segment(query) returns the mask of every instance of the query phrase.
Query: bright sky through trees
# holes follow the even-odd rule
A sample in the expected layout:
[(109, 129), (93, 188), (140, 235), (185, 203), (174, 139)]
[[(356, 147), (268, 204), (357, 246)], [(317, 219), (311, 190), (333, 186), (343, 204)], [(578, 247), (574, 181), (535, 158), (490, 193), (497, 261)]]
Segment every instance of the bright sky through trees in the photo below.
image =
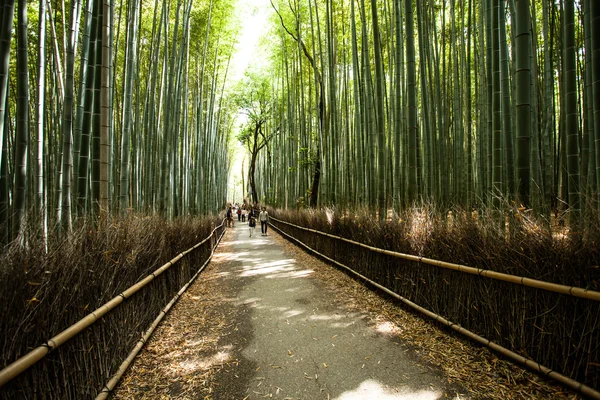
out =
[(268, 0), (238, 0), (238, 5), (236, 8), (238, 14), (236, 19), (241, 26), (237, 44), (231, 62), (231, 76), (228, 80), (228, 85), (233, 85), (242, 78), (246, 69), (257, 67), (264, 65), (267, 57), (260, 49), (260, 38), (268, 32), (268, 18), (269, 14), (272, 10)]
[[(246, 70), (259, 69), (267, 64), (268, 55), (260, 47), (261, 38), (268, 33), (268, 19), (272, 9), (268, 0), (239, 0), (236, 9), (238, 14), (236, 18), (241, 27), (235, 50), (232, 56), (230, 75), (227, 84), (230, 89), (243, 77)], [(242, 167), (246, 153), (243, 146), (236, 141), (232, 156), (232, 167), (230, 173), (227, 198), (231, 201), (241, 202), (243, 198), (243, 192), (241, 175)], [(244, 115), (240, 113), (236, 125), (240, 125), (243, 121)]]

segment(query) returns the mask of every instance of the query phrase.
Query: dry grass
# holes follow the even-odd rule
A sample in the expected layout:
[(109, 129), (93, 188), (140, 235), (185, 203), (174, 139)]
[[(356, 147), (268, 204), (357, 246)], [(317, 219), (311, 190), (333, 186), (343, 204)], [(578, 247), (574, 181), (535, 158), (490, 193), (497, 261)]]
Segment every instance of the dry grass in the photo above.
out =
[[(346, 265), (351, 265), (358, 272), (404, 297), (484, 337), (594, 388), (600, 388), (600, 303), (520, 286), (372, 253), (364, 248), (281, 224), (285, 231), (320, 252)], [(366, 212), (349, 213), (330, 210), (298, 212), (271, 210), (271, 215), (298, 225), (337, 235), (380, 248), (537, 279), (596, 290), (600, 289), (600, 239), (598, 217), (588, 220), (589, 232), (556, 238), (524, 212), (508, 217), (510, 224), (501, 226), (491, 212), (475, 217), (459, 211), (442, 216), (432, 207), (421, 207), (382, 223)]]
[(441, 368), (449, 383), (458, 385), (468, 390), (467, 398), (476, 399), (579, 399), (578, 395), (569, 392), (555, 383), (500, 358), (490, 351), (457, 336), (451, 331), (415, 314), (387, 296), (380, 294), (339, 270), (311, 256), (278, 235), (274, 239), (287, 247), (287, 251), (292, 252), (299, 263), (314, 271), (313, 276), (325, 285), (329, 291), (335, 295), (337, 301), (343, 304), (350, 310), (368, 313), (371, 323), (391, 331), (407, 344), (427, 363)]
[[(33, 240), (35, 233), (29, 232), (25, 247), (15, 243), (0, 254), (0, 305), (0, 359), (4, 367), (69, 326), (147, 275), (182, 251), (191, 247), (209, 235), (218, 220), (211, 218), (191, 218), (168, 222), (158, 217), (129, 216), (100, 230), (86, 221), (76, 221), (73, 234), (61, 239), (55, 236), (48, 238), (48, 254), (40, 240)], [(42, 361), (0, 389), (0, 397), (4, 399), (34, 398), (39, 399), (75, 399), (88, 398), (96, 395), (160, 311), (209, 255), (213, 240), (186, 257), (91, 327), (57, 350), (53, 351)]]
[[(229, 288), (222, 278), (220, 265), (225, 261), (219, 254), (231, 252), (229, 244), (222, 244), (218, 248), (211, 262), (196, 281), (192, 284), (157, 329), (134, 363), (122, 378), (114, 394), (113, 399), (153, 399), (160, 398), (183, 399), (211, 399), (215, 391), (220, 389), (215, 379), (217, 371), (235, 365), (238, 361), (231, 352), (219, 345), (220, 340), (235, 328), (237, 310), (228, 303)], [(224, 238), (225, 243), (231, 232), (227, 231)]]

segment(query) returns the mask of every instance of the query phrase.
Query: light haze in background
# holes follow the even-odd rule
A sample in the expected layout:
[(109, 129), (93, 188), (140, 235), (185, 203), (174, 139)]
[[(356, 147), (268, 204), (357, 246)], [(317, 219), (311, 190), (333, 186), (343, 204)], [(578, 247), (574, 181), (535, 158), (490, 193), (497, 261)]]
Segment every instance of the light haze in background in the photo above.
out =
[[(269, 55), (260, 48), (260, 39), (268, 33), (268, 17), (273, 13), (269, 0), (239, 0), (235, 8), (237, 22), (241, 27), (240, 31), (231, 61), (228, 77), (227, 87), (232, 88), (242, 79), (246, 70), (251, 69), (259, 69), (267, 65)], [(242, 185), (242, 165), (244, 165), (244, 175), (247, 175), (247, 162), (245, 149), (235, 138), (233, 142), (235, 146), (232, 155), (232, 168), (230, 172), (227, 197), (228, 201), (241, 203), (244, 197)], [(245, 116), (240, 113), (233, 129), (238, 128), (245, 120)], [(243, 178), (247, 182), (247, 176)]]

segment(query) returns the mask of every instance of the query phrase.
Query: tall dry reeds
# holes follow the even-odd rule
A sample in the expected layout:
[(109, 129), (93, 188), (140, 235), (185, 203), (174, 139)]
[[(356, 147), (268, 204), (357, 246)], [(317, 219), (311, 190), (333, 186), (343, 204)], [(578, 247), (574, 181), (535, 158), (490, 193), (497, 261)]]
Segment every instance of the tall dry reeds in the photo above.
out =
[[(72, 234), (62, 238), (54, 236), (48, 238), (48, 249), (35, 231), (29, 231), (27, 237), (5, 248), (0, 255), (0, 354), (2, 368), (58, 333), (144, 277), (178, 254), (206, 238), (220, 221), (214, 218), (187, 218), (170, 222), (158, 217), (129, 216), (99, 230), (89, 221), (78, 221)], [(209, 255), (216, 239), (214, 239), (185, 257), (166, 272), (82, 333), (0, 389), (0, 399), (78, 399), (94, 397), (139, 339), (144, 331), (181, 286), (185, 284)]]
[[(416, 303), (464, 327), (553, 369), (595, 388), (600, 388), (600, 304), (593, 301), (521, 286), (380, 254), (352, 244), (278, 223), (280, 228), (319, 252), (347, 266)], [(559, 227), (552, 233), (522, 210), (506, 217), (507, 224), (499, 224), (497, 214), (487, 213), (479, 215), (458, 210), (442, 215), (430, 206), (422, 206), (382, 223), (367, 212), (350, 213), (329, 209), (319, 211), (309, 210), (298, 212), (271, 210), (271, 215), (282, 220), (377, 247), (464, 265), (600, 291), (600, 219), (592, 213), (587, 222), (586, 232), (569, 233), (567, 228)]]

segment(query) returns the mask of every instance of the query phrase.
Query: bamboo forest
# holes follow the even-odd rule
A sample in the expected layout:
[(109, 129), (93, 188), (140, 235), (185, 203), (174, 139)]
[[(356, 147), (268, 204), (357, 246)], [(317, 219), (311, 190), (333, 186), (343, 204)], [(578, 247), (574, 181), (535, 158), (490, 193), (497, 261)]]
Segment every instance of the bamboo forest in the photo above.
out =
[[(276, 318), (276, 313), (310, 305), (298, 301), (254, 308), (255, 297), (266, 303), (269, 293), (305, 291), (301, 261), (322, 280), (330, 295), (366, 299), (381, 288), (380, 305), (365, 305), (375, 322), (388, 313), (395, 332), (413, 332), (407, 343), (447, 380), (430, 387), (408, 377), (408, 392), (398, 391), (398, 377), (372, 377), (391, 398), (600, 399), (600, 1), (589, 0), (0, 0), (0, 305), (0, 399), (156, 398), (199, 399), (319, 398), (370, 399), (377, 397), (354, 372), (337, 371), (355, 390), (322, 381), (320, 391), (310, 392), (305, 386), (328, 378), (338, 360), (312, 360), (319, 373), (297, 370), (298, 379), (280, 375), (309, 356), (287, 345), (280, 360), (253, 359), (248, 349), (235, 351), (222, 342), (255, 319), (287, 321), (305, 311)], [(184, 350), (168, 340), (167, 327), (184, 336), (186, 326), (201, 327), (199, 343), (210, 343), (216, 355), (238, 354), (217, 364), (185, 358), (196, 372), (173, 372), (171, 384), (143, 361), (159, 348)], [(450, 355), (435, 357), (442, 344), (416, 322), (396, 322), (400, 315), (424, 313), (431, 330), (466, 343), (444, 350), (468, 363), (450, 365)], [(304, 343), (297, 328), (285, 336), (307, 350), (321, 337), (366, 336), (349, 328), (325, 324)], [(244, 301), (243, 290), (260, 290), (252, 277), (265, 273), (246, 269), (261, 263), (282, 282)], [(191, 295), (203, 299), (185, 317), (177, 314)], [(336, 357), (352, 357), (348, 349), (361, 344), (339, 344)], [(245, 268), (234, 283), (230, 275), (237, 261)], [(240, 321), (230, 333), (220, 319)], [(353, 365), (349, 359), (339, 358), (340, 368)], [(261, 227), (261, 237), (253, 237), (255, 223)], [(154, 384), (141, 380), (151, 370)], [(313, 262), (337, 271), (324, 273)], [(380, 350), (397, 361), (394, 350)], [(247, 338), (264, 337), (254, 329)], [(265, 353), (277, 352), (270, 341)], [(485, 369), (487, 378), (475, 379)]]

